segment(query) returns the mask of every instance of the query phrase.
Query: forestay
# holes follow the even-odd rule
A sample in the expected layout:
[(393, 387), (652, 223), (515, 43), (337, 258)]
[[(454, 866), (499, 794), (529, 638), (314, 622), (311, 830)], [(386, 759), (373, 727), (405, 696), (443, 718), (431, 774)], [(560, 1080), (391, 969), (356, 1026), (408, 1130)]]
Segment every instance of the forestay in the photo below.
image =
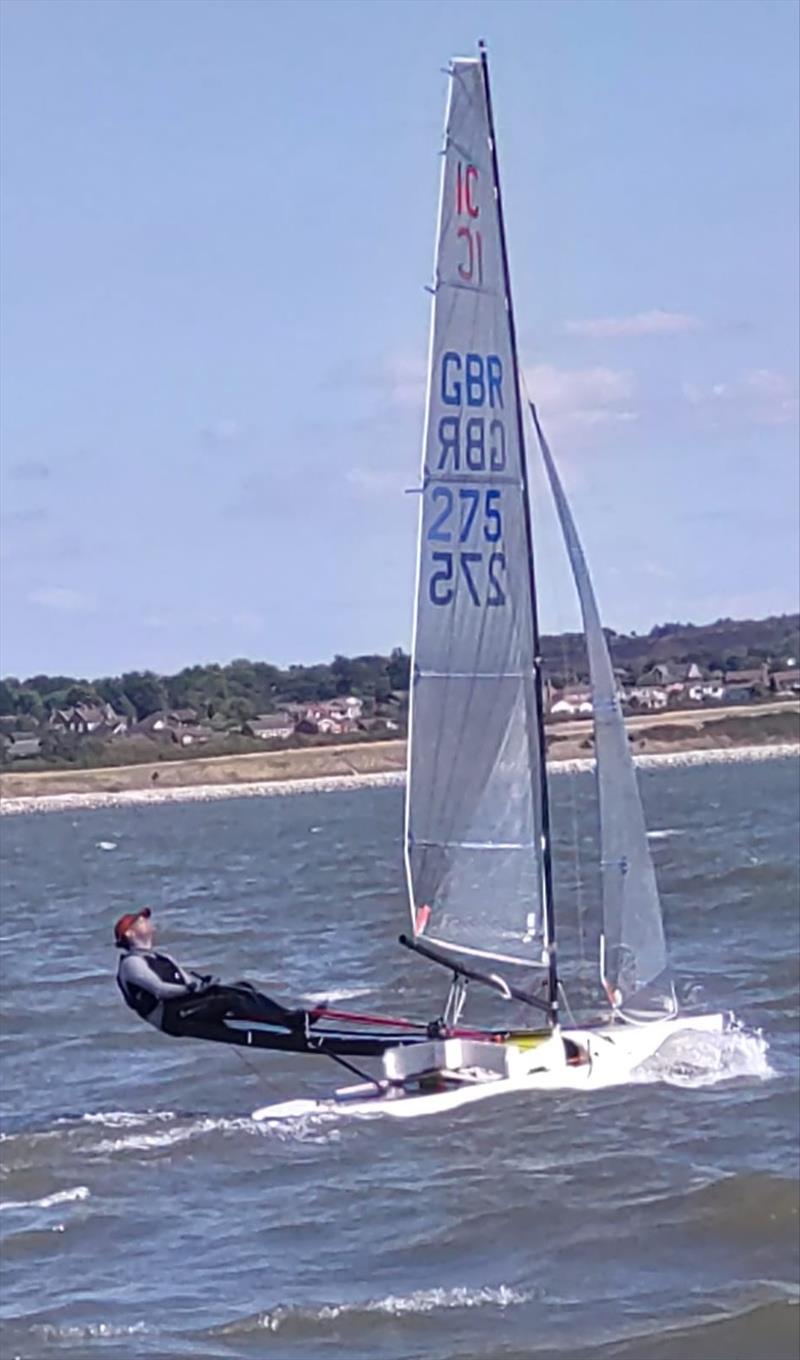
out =
[(538, 741), (535, 703), (532, 583), (520, 439), (519, 402), (494, 178), (487, 97), (479, 60), (455, 60), (451, 69), (438, 231), (422, 484), (406, 826), (406, 857), (414, 931), (449, 948), (532, 964), (542, 961), (542, 933)]
[(607, 644), (582, 547), (549, 447), (532, 408), (538, 438), (574, 577), (584, 625), (592, 691), (601, 840), (601, 857), (604, 934), (605, 942), (604, 977), (613, 1004), (626, 1013), (645, 1018), (673, 1011), (676, 1006), (666, 947), (660, 902), (637, 781)]

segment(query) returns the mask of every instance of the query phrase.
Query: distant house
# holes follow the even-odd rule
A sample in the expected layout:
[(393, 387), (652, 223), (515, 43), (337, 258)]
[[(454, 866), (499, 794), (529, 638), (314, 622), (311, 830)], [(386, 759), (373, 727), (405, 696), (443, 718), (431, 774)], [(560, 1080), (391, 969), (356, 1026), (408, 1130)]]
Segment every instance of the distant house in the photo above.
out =
[(81, 735), (87, 735), (97, 732), (102, 728), (111, 736), (126, 732), (129, 726), (128, 718), (116, 712), (111, 704), (106, 702), (97, 704), (81, 703), (67, 708), (56, 710), (51, 714), (49, 721), (50, 726), (58, 730), (71, 732)]
[(133, 728), (134, 734), (151, 737), (171, 736), (171, 728), (169, 716), (165, 711), (158, 710), (137, 721)]
[(41, 750), (41, 738), (29, 732), (5, 731), (0, 739), (6, 760), (11, 761), (39, 755)]
[(800, 694), (800, 668), (795, 667), (785, 670), (773, 672), (769, 679), (770, 687), (777, 695), (795, 695)]
[(625, 703), (632, 708), (654, 711), (665, 709), (668, 705), (670, 696), (667, 688), (664, 684), (640, 682), (637, 686), (632, 687), (625, 695)]
[(704, 702), (708, 700), (721, 701), (724, 697), (724, 687), (721, 677), (716, 680), (712, 678), (698, 683), (689, 684), (686, 689), (686, 697), (693, 702)]
[(659, 663), (654, 665), (640, 676), (637, 683), (639, 687), (646, 687), (652, 685), (658, 685), (665, 688), (676, 686), (682, 687), (685, 678), (682, 669), (666, 663)]
[(181, 715), (195, 712), (192, 710), (181, 710), (171, 711), (157, 710), (134, 725), (132, 735), (143, 736), (156, 740), (171, 741), (183, 746), (194, 744), (202, 744), (210, 740), (215, 734), (210, 726), (190, 721), (184, 721)]
[(181, 746), (198, 745), (205, 744), (215, 736), (214, 730), (209, 726), (202, 724), (182, 724), (172, 730), (173, 739)]
[(741, 702), (757, 696), (770, 683), (766, 664), (762, 664), (760, 667), (747, 670), (738, 670), (726, 671), (724, 677), (724, 699), (734, 702)]
[(186, 707), (170, 710), (167, 715), (169, 720), (176, 724), (183, 725), (188, 725), (197, 724), (199, 716), (197, 710), (191, 707)]
[(242, 729), (245, 734), (262, 740), (279, 739), (285, 739), (294, 735), (295, 725), (294, 720), (286, 713), (279, 714), (263, 714), (245, 722)]
[(333, 701), (330, 707), (332, 717), (342, 717), (351, 721), (356, 721), (362, 716), (363, 710), (363, 703), (361, 699), (355, 696), (348, 696)]
[(356, 717), (352, 716), (354, 711), (353, 702), (359, 705), (358, 712), (359, 718), (361, 711), (361, 701), (338, 701), (314, 703), (305, 706), (303, 714), (296, 723), (295, 730), (301, 733), (312, 734), (344, 734), (356, 731), (358, 726)]
[(577, 687), (570, 690), (558, 691), (558, 696), (550, 705), (550, 714), (556, 716), (587, 716), (593, 713), (592, 693), (590, 687)]
[(667, 706), (670, 701), (685, 700), (696, 703), (701, 703), (710, 700), (719, 700), (723, 697), (722, 676), (717, 674), (707, 674), (696, 661), (683, 664), (658, 663), (640, 676), (636, 685), (630, 688), (625, 697), (629, 703), (634, 700), (638, 708), (661, 709)]

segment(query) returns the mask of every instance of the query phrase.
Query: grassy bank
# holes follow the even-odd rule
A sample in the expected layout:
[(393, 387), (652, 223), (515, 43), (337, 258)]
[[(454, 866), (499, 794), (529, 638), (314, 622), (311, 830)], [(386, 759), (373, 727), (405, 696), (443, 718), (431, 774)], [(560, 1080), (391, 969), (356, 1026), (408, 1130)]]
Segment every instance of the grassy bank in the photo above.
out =
[[(399, 772), (405, 767), (406, 743), (398, 740), (192, 759), (122, 767), (34, 772), (4, 772), (0, 778), (0, 797), (27, 798), (72, 793), (99, 794), (146, 790), (163, 790), (199, 785), (228, 785)], [(800, 705), (793, 702), (759, 708), (652, 715), (630, 719), (628, 725), (632, 749), (638, 755), (800, 742)], [(551, 725), (548, 731), (548, 757), (555, 761), (585, 758), (593, 753), (592, 722), (588, 720)]]

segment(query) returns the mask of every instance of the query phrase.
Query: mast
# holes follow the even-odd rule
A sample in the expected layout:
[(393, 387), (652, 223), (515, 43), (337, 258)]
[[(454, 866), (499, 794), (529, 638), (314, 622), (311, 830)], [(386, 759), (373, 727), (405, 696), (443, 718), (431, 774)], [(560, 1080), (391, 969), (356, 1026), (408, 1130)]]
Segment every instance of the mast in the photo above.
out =
[(535, 717), (539, 749), (538, 793), (541, 819), (542, 855), (542, 893), (545, 941), (548, 967), (548, 1000), (552, 1022), (557, 1020), (558, 988), (553, 891), (549, 790), (546, 764), (542, 664), (536, 590), (530, 498), (525, 447), (525, 425), (522, 412), (516, 332), (511, 293), (510, 276), (488, 68), (486, 45), (481, 39), (479, 50), (489, 129), (492, 172), (496, 202), (505, 297), (514, 374), (514, 394), (519, 445), (530, 592), (534, 654), (534, 681)]

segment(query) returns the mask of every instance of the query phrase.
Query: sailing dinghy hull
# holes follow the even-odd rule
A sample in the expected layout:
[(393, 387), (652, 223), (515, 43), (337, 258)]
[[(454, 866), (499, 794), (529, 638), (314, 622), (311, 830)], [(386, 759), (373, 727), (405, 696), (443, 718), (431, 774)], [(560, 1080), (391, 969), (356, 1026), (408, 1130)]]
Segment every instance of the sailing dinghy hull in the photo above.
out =
[[(681, 1016), (645, 1024), (615, 1023), (595, 1028), (564, 1030), (558, 1035), (527, 1052), (515, 1045), (478, 1045), (474, 1047), (506, 1049), (511, 1055), (507, 1076), (484, 1070), (440, 1071), (429, 1076), (424, 1090), (417, 1084), (392, 1085), (385, 1079), (340, 1088), (332, 1097), (318, 1100), (297, 1099), (266, 1106), (253, 1111), (252, 1119), (263, 1122), (319, 1115), (387, 1115), (394, 1118), (410, 1118), (443, 1112), (491, 1098), (520, 1093), (533, 1094), (560, 1091), (591, 1091), (628, 1083), (640, 1066), (655, 1056), (671, 1039), (696, 1033), (723, 1034), (731, 1025), (731, 1015), (721, 1013), (691, 1017)], [(578, 1052), (579, 1058), (569, 1059), (566, 1054)]]

